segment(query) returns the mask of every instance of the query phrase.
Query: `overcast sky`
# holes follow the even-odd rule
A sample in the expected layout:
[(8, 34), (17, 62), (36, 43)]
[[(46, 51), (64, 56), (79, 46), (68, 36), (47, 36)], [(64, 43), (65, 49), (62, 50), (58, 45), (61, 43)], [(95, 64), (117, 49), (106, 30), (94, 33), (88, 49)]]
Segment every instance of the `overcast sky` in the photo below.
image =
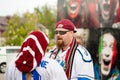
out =
[(4, 16), (11, 15), (18, 13), (16, 14), (22, 14), (28, 11), (31, 12), (33, 12), (35, 7), (41, 7), (45, 5), (46, 4), (51, 7), (53, 8), (54, 7), (58, 7), (56, 6), (57, 4), (57, 0), (0, 0), (0, 16)]

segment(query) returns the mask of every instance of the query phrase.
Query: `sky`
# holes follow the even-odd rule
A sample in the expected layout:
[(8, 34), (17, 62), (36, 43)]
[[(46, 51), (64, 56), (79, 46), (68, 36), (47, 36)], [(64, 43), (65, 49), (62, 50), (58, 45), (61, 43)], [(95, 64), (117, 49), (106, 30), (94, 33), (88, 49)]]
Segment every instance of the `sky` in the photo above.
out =
[(1, 0), (0, 3), (0, 16), (6, 16), (15, 14), (19, 14), (20, 15), (28, 11), (32, 13), (33, 12), (35, 7), (39, 7), (39, 8), (45, 5), (47, 5), (51, 7), (52, 8), (58, 7), (57, 6), (57, 0)]

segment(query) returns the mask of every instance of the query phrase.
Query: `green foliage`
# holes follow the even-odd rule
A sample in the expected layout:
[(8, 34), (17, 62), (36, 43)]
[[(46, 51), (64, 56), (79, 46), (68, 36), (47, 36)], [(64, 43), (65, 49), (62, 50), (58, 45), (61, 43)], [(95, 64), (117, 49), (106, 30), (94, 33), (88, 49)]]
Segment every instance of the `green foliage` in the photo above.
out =
[(49, 39), (53, 39), (54, 37), (54, 28), (56, 21), (56, 11), (49, 8), (50, 7), (45, 6), (41, 8), (42, 9), (36, 8), (34, 9), (34, 13), (25, 12), (27, 13), (25, 13), (21, 16), (14, 14), (16, 15), (11, 16), (8, 22), (8, 26), (7, 29), (4, 34), (6, 41), (4, 45), (17, 45), (17, 46), (21, 45), (23, 41), (29, 32), (33, 30), (37, 30), (39, 29), (38, 25), (41, 24), (45, 26), (49, 31), (49, 36), (48, 34)]
[(22, 18), (17, 15), (13, 15), (8, 22), (8, 26), (7, 29), (4, 34), (6, 41), (5, 45), (21, 45), (21, 44), (25, 38), (26, 36), (30, 31), (38, 29), (39, 28), (35, 27), (35, 23), (32, 21), (35, 21), (30, 19), (34, 16), (30, 15), (31, 16), (25, 16)]
[(54, 28), (56, 21), (57, 17), (57, 13), (56, 10), (52, 9), (46, 5), (40, 9), (36, 8), (35, 7), (35, 12), (39, 18), (39, 22), (44, 25), (48, 30), (49, 28), (49, 37), (50, 39), (54, 38)]

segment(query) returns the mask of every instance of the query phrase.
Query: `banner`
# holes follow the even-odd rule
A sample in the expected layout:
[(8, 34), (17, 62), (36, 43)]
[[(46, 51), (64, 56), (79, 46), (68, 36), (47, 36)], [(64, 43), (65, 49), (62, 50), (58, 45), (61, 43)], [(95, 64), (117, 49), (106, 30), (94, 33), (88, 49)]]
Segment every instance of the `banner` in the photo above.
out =
[(120, 4), (119, 0), (58, 0), (58, 3), (57, 20), (60, 20), (65, 18), (70, 19), (74, 23), (77, 28), (104, 28), (108, 27), (113, 28), (120, 28)]

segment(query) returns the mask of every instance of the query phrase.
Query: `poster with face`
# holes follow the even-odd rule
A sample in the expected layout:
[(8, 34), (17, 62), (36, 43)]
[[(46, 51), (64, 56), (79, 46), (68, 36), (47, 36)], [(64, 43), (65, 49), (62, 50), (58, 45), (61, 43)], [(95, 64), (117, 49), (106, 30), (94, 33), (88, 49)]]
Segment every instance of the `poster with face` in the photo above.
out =
[(92, 29), (90, 30), (90, 34), (87, 47), (88, 51), (91, 53), (94, 63), (95, 68), (97, 63), (97, 67), (98, 67), (96, 71), (94, 71), (99, 73), (99, 76), (96, 78), (99, 79), (101, 77), (105, 79), (111, 78), (114, 73), (116, 73), (116, 76), (113, 76), (117, 78), (118, 76), (118, 74), (117, 74), (120, 70), (120, 34), (119, 36), (120, 32), (120, 29), (105, 28), (102, 28), (98, 29)]
[(84, 27), (88, 27), (86, 25), (88, 21), (87, 12), (88, 10), (87, 9), (86, 0), (58, 0), (58, 8), (57, 15), (58, 13), (57, 20), (60, 20), (65, 18), (69, 19), (74, 23), (77, 28)]
[(88, 43), (89, 33), (89, 29), (87, 28), (77, 28), (77, 32), (75, 34), (76, 39), (78, 43), (79, 44), (85, 47), (86, 47)]
[(100, 71), (102, 75), (109, 75), (113, 69), (116, 65), (120, 72), (120, 0), (58, 0), (57, 18), (57, 22), (58, 21), (65, 18), (70, 19), (75, 25), (78, 30), (78, 31), (75, 35), (76, 38), (79, 44), (87, 48), (89, 52), (90, 52), (93, 59), (94, 64), (99, 64)]
[(117, 47), (116, 42), (116, 38), (114, 36), (111, 32), (107, 32), (103, 34), (100, 36), (100, 38), (98, 50), (99, 57), (99, 61), (101, 72), (103, 75), (108, 75), (113, 67), (115, 66), (117, 52), (117, 48), (115, 47)]
[(118, 18), (119, 14), (120, 16), (119, 12), (120, 8), (119, 10), (120, 5), (119, 7), (119, 1), (117, 0), (99, 0), (98, 4), (98, 8), (100, 19), (100, 26), (101, 28), (108, 27), (116, 27), (114, 26), (113, 25), (113, 24), (119, 22), (120, 20), (119, 18), (118, 20), (119, 16)]
[(65, 18), (69, 19), (74, 23), (77, 28), (107, 28), (105, 27), (112, 28), (120, 28), (120, 1), (118, 0), (58, 0), (58, 4), (57, 8), (58, 6), (57, 15), (58, 13), (57, 18), (57, 20), (60, 20)]

